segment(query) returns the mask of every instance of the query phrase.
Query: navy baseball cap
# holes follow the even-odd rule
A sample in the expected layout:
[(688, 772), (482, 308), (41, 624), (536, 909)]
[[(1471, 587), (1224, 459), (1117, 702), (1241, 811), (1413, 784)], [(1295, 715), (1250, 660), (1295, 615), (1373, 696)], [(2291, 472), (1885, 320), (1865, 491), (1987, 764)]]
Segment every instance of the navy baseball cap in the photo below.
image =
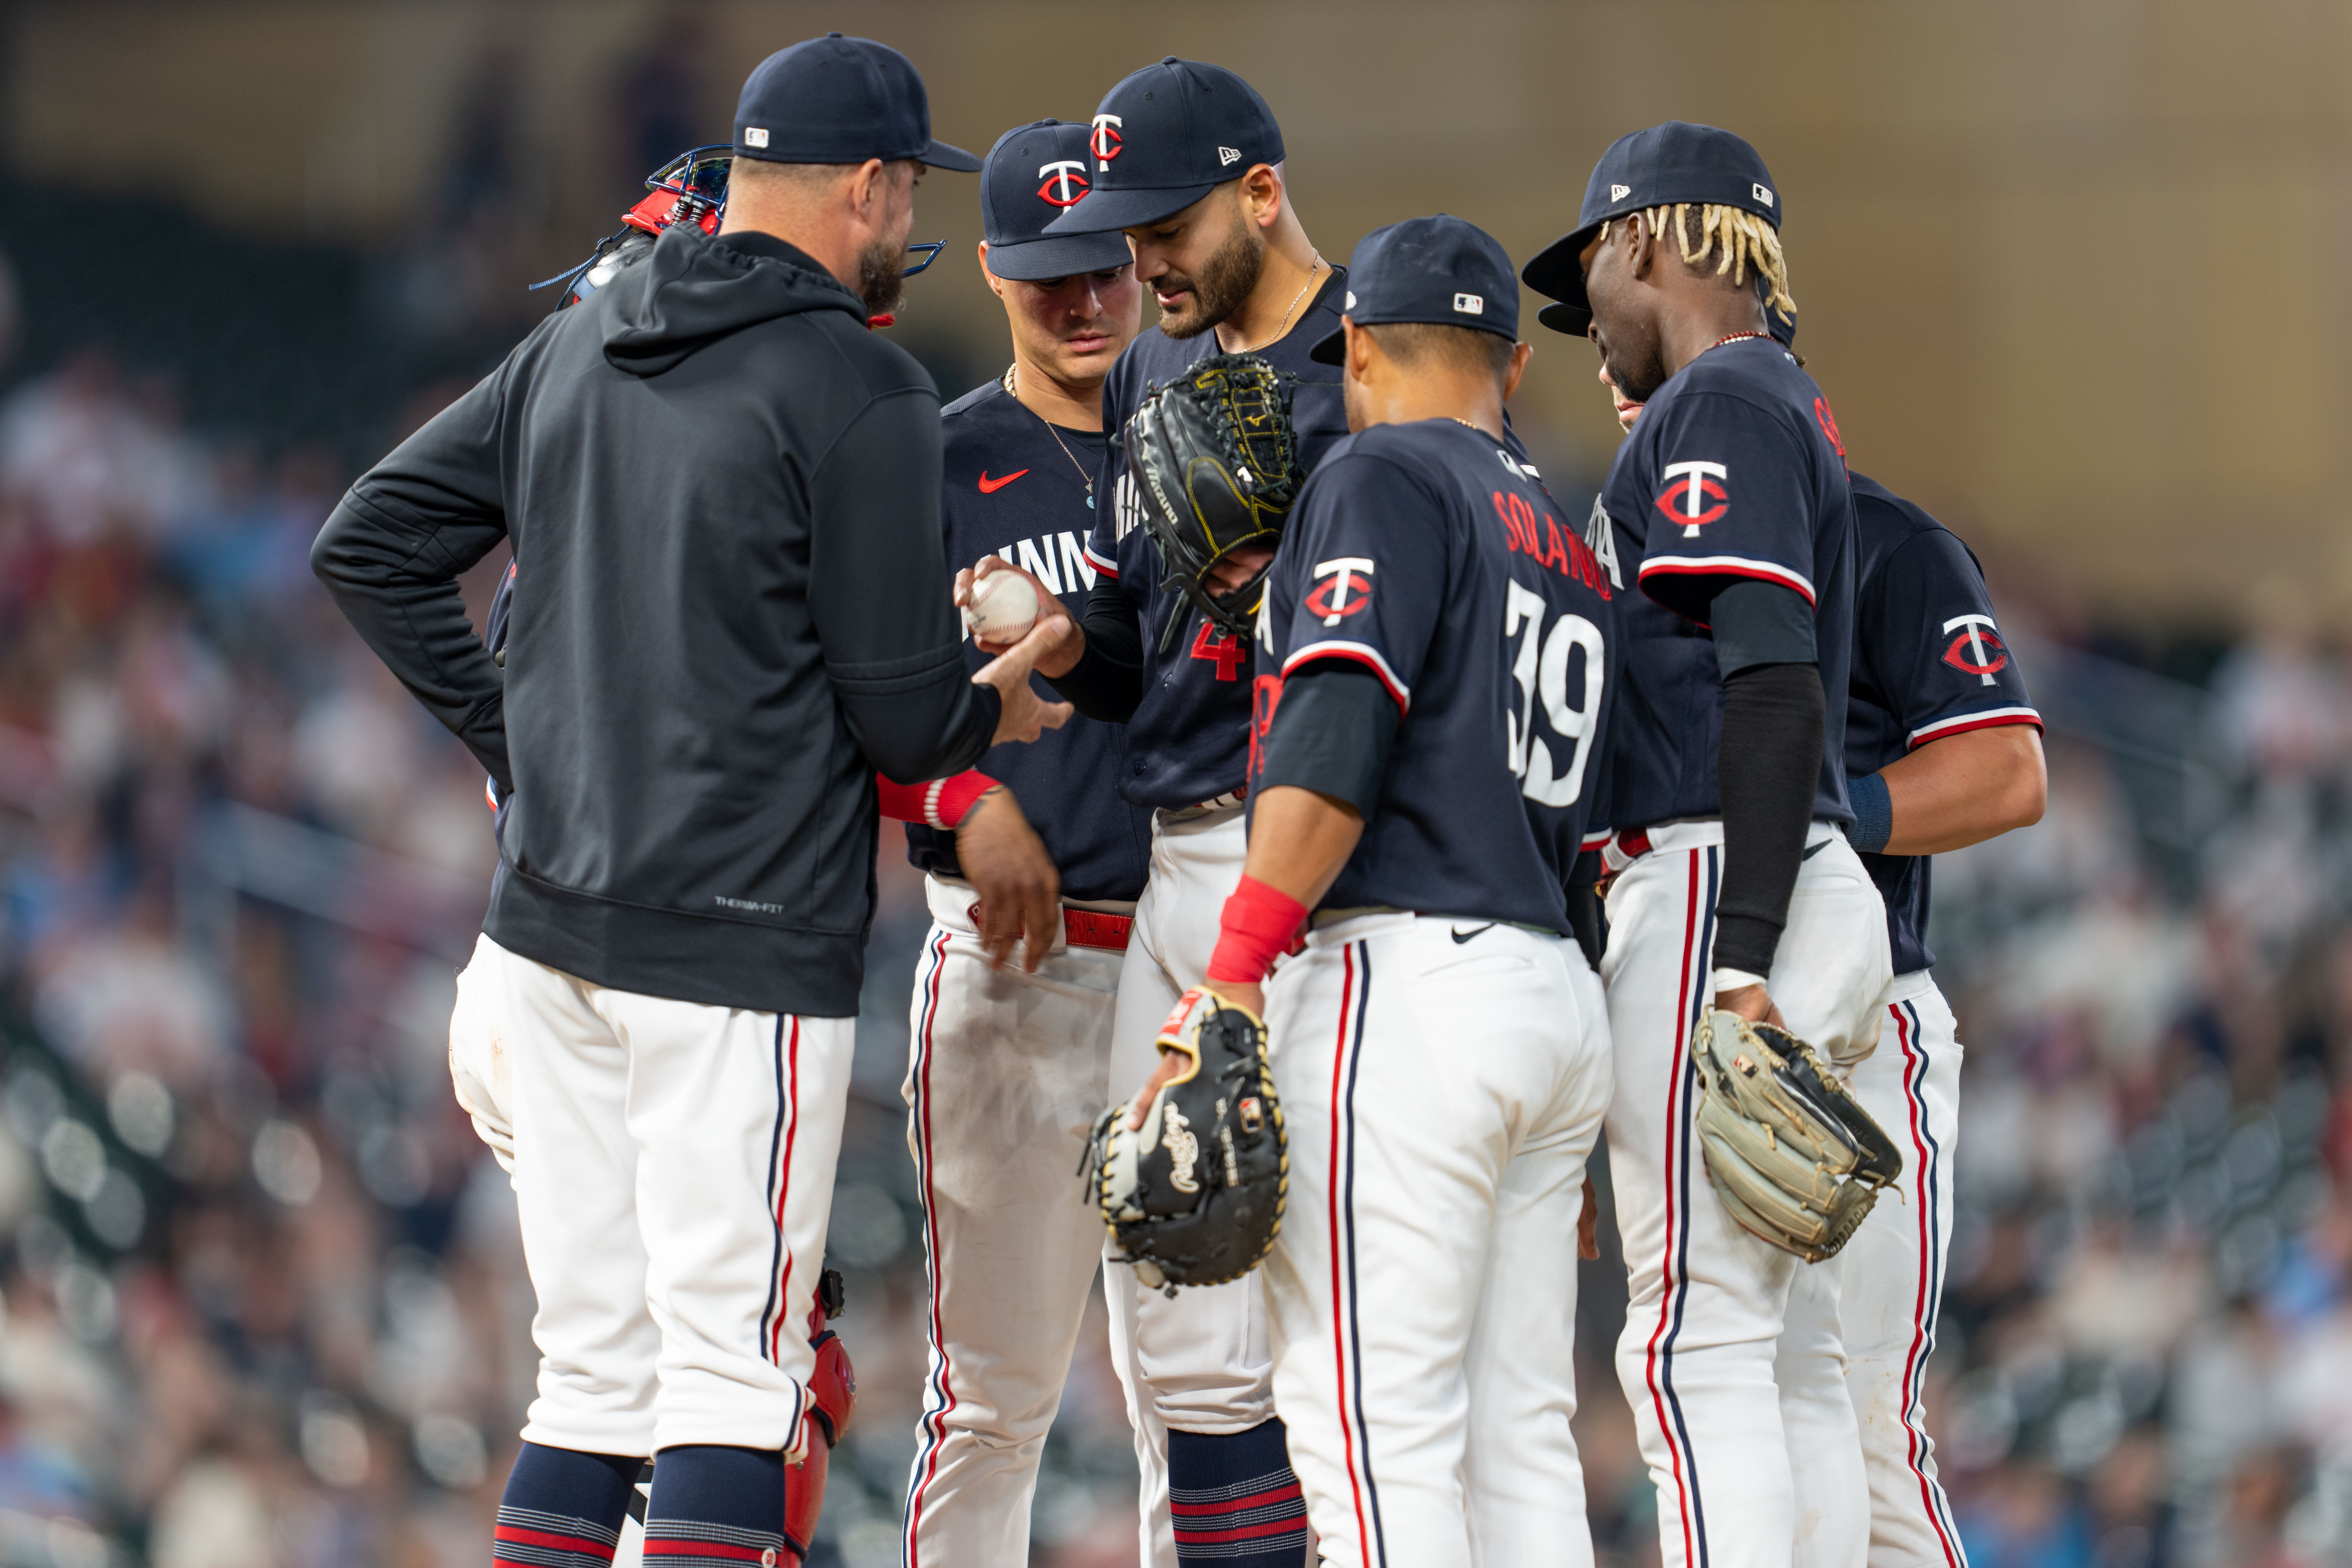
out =
[[(1517, 342), (1518, 291), (1510, 259), (1499, 243), (1475, 225), (1442, 213), (1376, 228), (1357, 244), (1347, 271), (1344, 312), (1358, 327), (1401, 323), (1439, 324), (1486, 331)], [(1332, 331), (1314, 345), (1308, 357), (1320, 363), (1341, 364), (1345, 358), (1345, 330)]]
[(1245, 80), (1224, 68), (1171, 56), (1124, 79), (1102, 100), (1089, 132), (1093, 187), (1082, 201), (1055, 220), (1047, 231), (1057, 236), (1122, 229), (1158, 222), (1192, 204), (1221, 184), (1239, 178), (1257, 163), (1279, 163), (1286, 157), (1280, 130), (1268, 105)]
[(1065, 278), (1126, 266), (1132, 252), (1120, 231), (1047, 236), (1046, 226), (1086, 196), (1090, 187), (1089, 126), (1045, 119), (1007, 132), (996, 141), (983, 163), (981, 195), (988, 270), (999, 278), (1033, 281)]
[[(1717, 128), (1675, 121), (1628, 135), (1612, 143), (1594, 167), (1580, 210), (1579, 228), (1532, 257), (1519, 276), (1531, 289), (1581, 311), (1590, 310), (1580, 255), (1603, 223), (1636, 211), (1675, 203), (1727, 205), (1754, 213), (1778, 229), (1780, 220), (1780, 197), (1766, 165), (1751, 145), (1738, 136)], [(1582, 335), (1586, 321), (1563, 315), (1560, 325), (1548, 310), (1538, 318), (1547, 326)]]
[(741, 91), (735, 120), (734, 155), (782, 163), (835, 164), (913, 159), (933, 168), (972, 173), (982, 167), (978, 156), (931, 138), (926, 89), (916, 68), (903, 54), (881, 43), (834, 33), (789, 47), (770, 56), (752, 70)]

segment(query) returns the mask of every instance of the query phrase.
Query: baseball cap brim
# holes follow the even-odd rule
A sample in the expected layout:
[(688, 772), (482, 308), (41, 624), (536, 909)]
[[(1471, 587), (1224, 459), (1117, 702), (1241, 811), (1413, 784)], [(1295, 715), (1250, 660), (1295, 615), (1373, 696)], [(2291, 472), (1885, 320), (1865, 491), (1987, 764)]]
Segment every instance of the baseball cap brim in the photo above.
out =
[(982, 168), (982, 160), (969, 151), (934, 140), (928, 144), (919, 160), (928, 167), (955, 172), (976, 173)]
[(1315, 363), (1330, 365), (1339, 365), (1345, 363), (1345, 326), (1334, 330), (1313, 345), (1307, 357)]
[(1145, 226), (1166, 218), (1194, 204), (1217, 187), (1214, 182), (1188, 186), (1148, 189), (1104, 189), (1097, 186), (1046, 226), (1045, 234), (1058, 237), (1108, 232)]
[(989, 272), (1001, 279), (1030, 282), (1118, 268), (1130, 263), (1133, 256), (1121, 232), (1110, 231), (1055, 237), (990, 246), (986, 264)]
[(1540, 325), (1555, 331), (1580, 338), (1586, 336), (1592, 318), (1591, 310), (1583, 305), (1560, 302), (1545, 306), (1537, 313)]
[(1520, 270), (1521, 280), (1533, 290), (1582, 310), (1590, 310), (1580, 258), (1583, 250), (1601, 226), (1596, 223), (1573, 232), (1538, 252)]

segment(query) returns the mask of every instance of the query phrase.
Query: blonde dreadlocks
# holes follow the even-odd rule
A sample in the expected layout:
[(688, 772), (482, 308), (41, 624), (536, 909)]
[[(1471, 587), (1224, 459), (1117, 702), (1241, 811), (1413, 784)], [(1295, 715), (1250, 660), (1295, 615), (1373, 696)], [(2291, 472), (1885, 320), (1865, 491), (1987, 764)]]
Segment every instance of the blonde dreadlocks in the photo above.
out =
[[(1719, 205), (1675, 204), (1645, 209), (1642, 214), (1654, 237), (1672, 237), (1684, 262), (1696, 267), (1719, 251), (1716, 275), (1731, 274), (1735, 286), (1745, 285), (1747, 269), (1752, 265), (1759, 276), (1763, 303), (1791, 322), (1798, 308), (1789, 289), (1786, 259), (1776, 231), (1766, 221), (1741, 208)], [(1694, 247), (1688, 222), (1696, 215), (1698, 238)], [(1603, 225), (1603, 237), (1612, 225)]]

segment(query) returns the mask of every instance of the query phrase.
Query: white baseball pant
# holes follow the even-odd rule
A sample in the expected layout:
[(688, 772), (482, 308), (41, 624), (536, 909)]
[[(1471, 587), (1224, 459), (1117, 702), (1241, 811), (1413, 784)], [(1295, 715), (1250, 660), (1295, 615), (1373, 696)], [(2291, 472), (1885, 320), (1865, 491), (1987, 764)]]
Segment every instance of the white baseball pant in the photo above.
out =
[(929, 1373), (904, 1520), (905, 1568), (1026, 1568), (1033, 1498), (1046, 1434), (1055, 1414), (1105, 1239), (1105, 1222), (1078, 1174), (1088, 1128), (1108, 1100), (1108, 1055), (1122, 952), (1056, 942), (1034, 974), (1012, 963), (992, 972), (970, 912), (977, 897), (970, 887), (929, 878), (927, 889), (934, 921), (916, 977), (909, 1070), (902, 1092), (923, 1201), (929, 1288)]
[[(1111, 1355), (1127, 1399), (1140, 1471), (1140, 1559), (1146, 1568), (1177, 1568), (1167, 1465), (1168, 1428), (1216, 1436), (1240, 1434), (1262, 1424), (1276, 1415), (1260, 1274), (1220, 1286), (1181, 1289), (1171, 1297), (1140, 1285), (1129, 1266), (1105, 1261)], [(1246, 848), (1244, 812), (1234, 807), (1192, 817), (1160, 812), (1154, 818), (1150, 871), (1119, 980), (1109, 1072), (1112, 1098), (1131, 1096), (1157, 1066), (1156, 1034), (1184, 990), (1202, 983), (1219, 932), (1223, 906), (1239, 881)]]
[(1359, 916), (1317, 930), (1270, 982), (1267, 1018), (1290, 1163), (1286, 1216), (1264, 1271), (1275, 1346), (1275, 1389), (1325, 1564), (1457, 1568), (1592, 1563), (1573, 1416), (1577, 1227), (1586, 1164), (1611, 1097), (1612, 1064), (1602, 987), (1572, 942), (1512, 926), (1395, 913)]
[[(1612, 1178), (1629, 1275), (1629, 1311), (1618, 1349), (1618, 1370), (1658, 1496), (1662, 1561), (1670, 1568), (1787, 1568), (1795, 1563), (1848, 1565), (1863, 1561), (1869, 1523), (1867, 1488), (1837, 1333), (1837, 1268), (1806, 1265), (1737, 1226), (1712, 1191), (1695, 1133), (1689, 1041), (1709, 997), (1715, 903), (1723, 864), (1721, 823), (1710, 819), (1650, 828), (1650, 848), (1622, 871), (1608, 895), (1609, 939), (1603, 967), (1617, 1078), (1607, 1122)], [(1871, 1051), (1891, 967), (1882, 900), (1853, 852), (1833, 826), (1813, 825), (1769, 984), (1788, 1026), (1843, 1071)]]
[(599, 987), (507, 951), (484, 935), (460, 981), (450, 1040), (453, 1075), (461, 1100), (513, 1174), (527, 1267), (539, 1300), (532, 1332), (542, 1360), (522, 1439), (582, 1451), (637, 1456), (683, 1445), (718, 1445), (798, 1454), (813, 1353), (805, 1331), (823, 1258), (851, 1063), (855, 1020), (744, 1012)]
[(1927, 1363), (1933, 1352), (1953, 1211), (1953, 1153), (1958, 1142), (1958, 1083), (1963, 1058), (1953, 1013), (1927, 970), (1895, 976), (1887, 994), (1879, 1047), (1852, 1075), (1850, 1089), (1900, 1148), (1906, 1164), (1895, 1190), (1884, 1194), (1843, 1252), (1840, 1318), (1848, 1361), (1847, 1385), (1858, 1421), (1871, 1491), (1871, 1568), (1965, 1568), (1966, 1557), (1924, 1424), (1923, 1399)]

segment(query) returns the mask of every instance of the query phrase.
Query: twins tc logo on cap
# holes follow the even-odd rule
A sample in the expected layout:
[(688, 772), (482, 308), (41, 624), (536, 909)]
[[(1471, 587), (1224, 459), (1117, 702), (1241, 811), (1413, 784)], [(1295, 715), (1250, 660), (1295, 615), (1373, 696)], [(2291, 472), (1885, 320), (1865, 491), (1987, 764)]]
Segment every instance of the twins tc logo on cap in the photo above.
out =
[(1728, 511), (1727, 490), (1719, 481), (1727, 479), (1727, 468), (1723, 464), (1706, 461), (1685, 461), (1665, 465), (1662, 471), (1670, 482), (1654, 500), (1658, 510), (1670, 520), (1683, 526), (1683, 538), (1698, 539), (1701, 527), (1720, 519)]
[(1044, 182), (1036, 193), (1041, 199), (1056, 207), (1066, 208), (1076, 205), (1089, 190), (1090, 184), (1084, 174), (1085, 166), (1083, 160), (1060, 160), (1042, 164), (1037, 173)]
[(1945, 634), (1958, 632), (1942, 657), (1945, 663), (1966, 673), (1979, 676), (1984, 687), (1995, 685), (1993, 676), (2010, 663), (2008, 650), (1997, 634), (1993, 617), (1980, 614), (1967, 614), (1944, 621), (1942, 630)]
[(1088, 146), (1099, 162), (1098, 172), (1106, 172), (1108, 163), (1118, 156), (1121, 149), (1121, 138), (1118, 128), (1124, 123), (1121, 116), (1098, 112), (1093, 119)]

